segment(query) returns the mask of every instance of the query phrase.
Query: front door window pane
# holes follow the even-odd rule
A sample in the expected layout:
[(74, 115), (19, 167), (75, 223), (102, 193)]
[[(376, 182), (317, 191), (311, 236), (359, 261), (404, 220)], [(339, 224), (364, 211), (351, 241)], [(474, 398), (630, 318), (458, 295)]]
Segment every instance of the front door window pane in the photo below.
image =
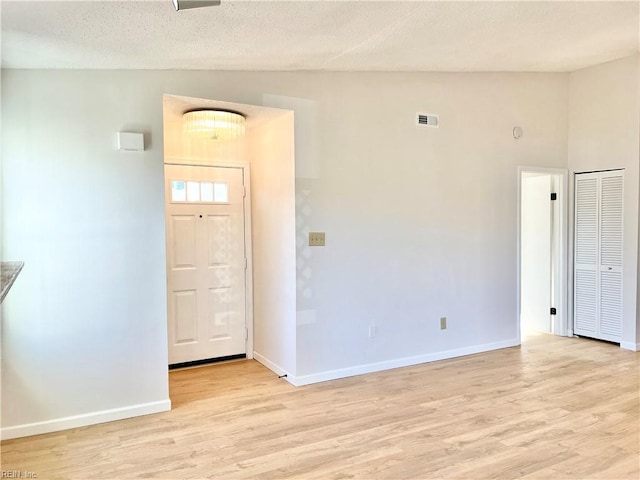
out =
[(177, 202), (182, 202), (186, 201), (186, 190), (184, 181), (171, 181), (171, 200)]

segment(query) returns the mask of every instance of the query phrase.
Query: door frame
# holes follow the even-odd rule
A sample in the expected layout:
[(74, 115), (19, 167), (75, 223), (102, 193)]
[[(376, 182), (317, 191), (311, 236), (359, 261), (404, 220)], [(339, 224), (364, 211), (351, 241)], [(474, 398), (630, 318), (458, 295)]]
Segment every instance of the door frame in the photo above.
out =
[[(238, 168), (242, 170), (243, 174), (243, 182), (245, 193), (243, 201), (244, 215), (244, 233), (245, 255), (247, 262), (245, 273), (245, 317), (246, 337), (245, 346), (247, 359), (253, 359), (254, 355), (254, 331), (253, 298), (253, 277), (251, 215), (251, 174), (250, 163), (243, 161), (221, 160), (213, 160), (205, 158), (195, 158), (165, 157), (163, 164), (163, 179), (166, 184), (164, 169), (165, 165), (173, 165), (191, 167), (234, 168)], [(165, 197), (164, 207), (166, 216), (167, 200)], [(165, 229), (165, 244), (166, 242), (166, 227)], [(167, 252), (165, 252), (165, 263), (166, 261)], [(167, 329), (170, 328), (167, 321)], [(167, 320), (169, 314), (167, 309)]]
[(557, 181), (556, 189), (559, 214), (554, 216), (554, 222), (552, 234), (552, 238), (555, 244), (555, 260), (552, 266), (552, 274), (554, 278), (554, 291), (556, 314), (552, 326), (552, 334), (560, 336), (571, 336), (573, 331), (569, 328), (568, 303), (568, 295), (569, 291), (568, 284), (568, 196), (569, 191), (568, 178), (568, 169), (518, 166), (517, 171), (517, 313), (516, 317), (517, 331), (517, 337), (520, 343), (522, 342), (521, 331), (521, 236), (522, 221), (521, 217), (522, 199), (522, 185), (524, 173), (538, 173), (547, 174), (555, 177)]

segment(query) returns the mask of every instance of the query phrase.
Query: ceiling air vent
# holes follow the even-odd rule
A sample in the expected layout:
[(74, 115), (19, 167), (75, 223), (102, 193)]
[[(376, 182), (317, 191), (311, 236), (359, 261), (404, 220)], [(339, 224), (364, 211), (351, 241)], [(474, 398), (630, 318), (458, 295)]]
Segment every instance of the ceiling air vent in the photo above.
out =
[(439, 116), (434, 114), (420, 113), (416, 113), (416, 126), (424, 126), (438, 128), (439, 126)]

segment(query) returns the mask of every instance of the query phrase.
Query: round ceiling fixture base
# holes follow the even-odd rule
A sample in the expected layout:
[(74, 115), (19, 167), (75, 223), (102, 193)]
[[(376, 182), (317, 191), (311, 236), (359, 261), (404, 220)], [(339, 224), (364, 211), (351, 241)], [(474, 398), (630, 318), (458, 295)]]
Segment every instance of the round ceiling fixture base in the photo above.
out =
[(221, 4), (221, 0), (173, 0), (173, 4), (176, 11), (204, 7), (213, 6), (217, 6)]

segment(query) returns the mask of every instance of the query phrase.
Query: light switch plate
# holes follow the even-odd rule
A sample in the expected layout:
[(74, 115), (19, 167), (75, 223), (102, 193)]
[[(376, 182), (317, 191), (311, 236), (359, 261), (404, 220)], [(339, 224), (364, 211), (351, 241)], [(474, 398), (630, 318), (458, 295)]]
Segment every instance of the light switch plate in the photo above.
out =
[(309, 246), (325, 246), (325, 233), (323, 232), (309, 232)]

